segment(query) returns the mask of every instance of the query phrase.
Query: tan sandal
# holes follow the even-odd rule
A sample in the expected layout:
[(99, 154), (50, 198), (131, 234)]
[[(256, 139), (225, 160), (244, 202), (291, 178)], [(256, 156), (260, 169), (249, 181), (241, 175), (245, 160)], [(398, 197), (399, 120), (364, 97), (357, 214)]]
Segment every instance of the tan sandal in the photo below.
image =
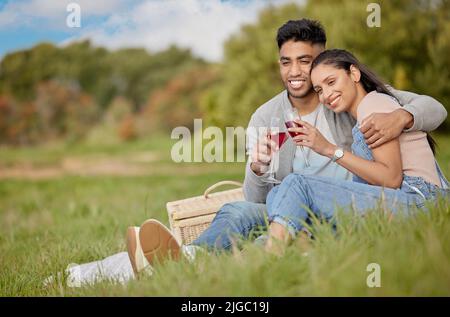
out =
[(142, 224), (139, 231), (140, 244), (144, 255), (147, 261), (152, 265), (157, 261), (161, 262), (170, 259), (175, 260), (179, 260), (181, 253), (181, 247), (169, 229), (157, 220), (153, 219), (149, 219)]

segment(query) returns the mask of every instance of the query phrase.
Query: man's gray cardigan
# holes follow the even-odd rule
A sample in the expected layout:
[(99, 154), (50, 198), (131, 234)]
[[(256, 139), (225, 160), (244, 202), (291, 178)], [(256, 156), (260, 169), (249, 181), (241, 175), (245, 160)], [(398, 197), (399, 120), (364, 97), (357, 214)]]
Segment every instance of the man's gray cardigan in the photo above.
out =
[[(445, 120), (447, 113), (443, 105), (433, 98), (428, 96), (415, 94), (410, 92), (396, 90), (390, 87), (391, 91), (405, 110), (412, 114), (414, 118), (414, 125), (407, 131), (433, 131)], [(283, 117), (283, 109), (291, 106), (286, 90), (285, 90), (258, 108), (251, 117), (248, 128), (269, 127), (271, 117)], [(337, 114), (325, 107), (324, 112), (334, 138), (339, 146), (349, 150), (353, 141), (351, 131), (356, 122), (348, 113), (343, 113)], [(246, 200), (251, 202), (260, 203), (265, 203), (266, 197), (273, 185), (264, 182), (263, 180), (267, 175), (258, 176), (250, 169), (250, 158), (246, 166), (244, 185), (243, 189)], [(292, 172), (293, 161), (297, 145), (289, 138), (280, 149), (279, 158), (279, 167), (275, 176), (279, 181)]]

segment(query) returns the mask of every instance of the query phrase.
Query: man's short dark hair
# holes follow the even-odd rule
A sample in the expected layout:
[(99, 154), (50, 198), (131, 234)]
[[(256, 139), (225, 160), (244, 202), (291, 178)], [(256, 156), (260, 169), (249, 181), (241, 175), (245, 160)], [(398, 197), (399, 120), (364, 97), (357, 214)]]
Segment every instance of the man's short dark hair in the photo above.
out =
[(325, 47), (326, 41), (326, 34), (324, 29), (321, 24), (317, 21), (303, 18), (299, 20), (290, 20), (278, 29), (277, 37), (276, 39), (278, 44), (279, 50), (285, 42), (292, 40), (297, 41), (311, 42), (313, 44), (323, 44)]

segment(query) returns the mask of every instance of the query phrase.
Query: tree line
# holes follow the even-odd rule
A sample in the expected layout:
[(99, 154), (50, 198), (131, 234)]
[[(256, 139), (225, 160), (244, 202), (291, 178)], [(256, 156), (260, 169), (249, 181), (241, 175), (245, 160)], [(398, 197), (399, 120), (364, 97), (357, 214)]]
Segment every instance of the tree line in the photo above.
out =
[[(31, 144), (56, 139), (82, 140), (94, 131), (104, 131), (97, 135), (113, 134), (124, 140), (145, 136), (157, 131), (169, 131), (180, 125), (192, 127), (194, 118), (202, 118), (209, 124), (220, 126), (245, 126), (254, 110), (283, 89), (278, 72), (278, 49), (275, 41), (276, 29), (288, 20), (306, 17), (320, 20), (328, 33), (328, 48), (344, 48), (349, 50), (394, 87), (432, 96), (441, 101), (449, 110), (450, 100), (450, 0), (413, 0), (379, 1), (381, 12), (381, 27), (367, 26), (367, 6), (372, 1), (350, 0), (309, 0), (302, 6), (292, 4), (279, 7), (269, 7), (261, 12), (256, 23), (245, 25), (224, 43), (224, 60), (217, 64), (207, 62), (195, 56), (188, 50), (173, 46), (162, 52), (153, 53), (140, 48), (112, 51), (94, 46), (88, 40), (59, 48), (51, 43), (41, 43), (30, 49), (18, 51), (7, 55), (0, 61), (0, 144)], [(448, 119), (442, 129), (449, 127)]]

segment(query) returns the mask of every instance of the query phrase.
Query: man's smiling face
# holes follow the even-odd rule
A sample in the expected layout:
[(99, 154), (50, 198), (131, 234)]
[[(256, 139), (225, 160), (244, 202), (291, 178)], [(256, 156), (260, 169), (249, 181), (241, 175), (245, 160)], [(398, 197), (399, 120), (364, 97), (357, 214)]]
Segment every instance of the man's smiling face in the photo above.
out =
[(282, 81), (290, 96), (294, 98), (302, 98), (312, 93), (315, 93), (312, 87), (310, 76), (310, 70), (311, 64), (315, 57), (326, 48), (321, 44), (314, 44), (308, 42), (289, 40), (282, 45), (279, 51), (279, 57), (280, 73)]

